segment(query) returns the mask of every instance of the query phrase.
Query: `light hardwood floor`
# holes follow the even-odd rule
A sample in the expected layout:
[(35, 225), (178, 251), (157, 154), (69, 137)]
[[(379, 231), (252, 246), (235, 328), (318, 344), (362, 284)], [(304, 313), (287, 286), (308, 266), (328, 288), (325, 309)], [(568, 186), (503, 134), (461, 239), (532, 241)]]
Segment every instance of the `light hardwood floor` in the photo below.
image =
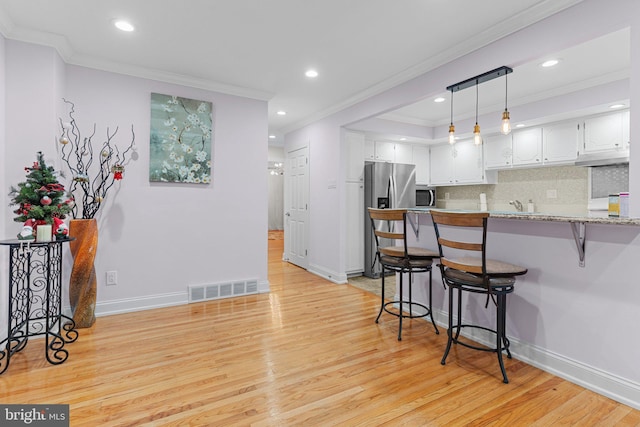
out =
[(536, 425), (623, 426), (640, 425), (640, 412), (513, 359), (505, 361), (511, 383), (504, 385), (494, 355), (454, 347), (445, 367), (439, 363), (445, 344), (445, 333), (436, 336), (431, 325), (423, 320), (406, 321), (402, 342), (396, 341), (397, 320), (385, 315), (379, 324), (373, 323), (380, 303), (377, 296), (348, 285), (336, 285), (281, 261), (282, 240), (269, 240), (269, 277), (272, 293), (98, 318), (92, 329), (81, 329), (78, 341), (68, 346), (70, 357), (63, 365), (53, 366), (44, 361), (42, 340), (31, 340), (25, 349), (13, 358), (8, 370), (0, 376), (0, 403), (70, 403), (71, 426), (159, 426), (170, 425), (215, 426), (247, 425), (266, 426), (378, 426)]

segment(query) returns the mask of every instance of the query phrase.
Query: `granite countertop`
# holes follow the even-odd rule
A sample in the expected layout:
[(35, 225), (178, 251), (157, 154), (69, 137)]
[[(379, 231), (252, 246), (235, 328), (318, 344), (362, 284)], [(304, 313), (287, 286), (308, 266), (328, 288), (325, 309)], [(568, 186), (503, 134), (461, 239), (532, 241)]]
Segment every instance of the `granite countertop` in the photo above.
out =
[[(491, 218), (541, 221), (564, 222), (575, 222), (595, 224), (628, 225), (640, 225), (640, 218), (627, 218), (605, 217), (576, 216), (566, 215), (561, 215), (542, 213), (512, 212), (503, 211), (488, 211)], [(410, 208), (408, 211), (426, 213), (433, 208)], [(453, 209), (456, 211), (465, 212), (474, 212), (469, 211)]]

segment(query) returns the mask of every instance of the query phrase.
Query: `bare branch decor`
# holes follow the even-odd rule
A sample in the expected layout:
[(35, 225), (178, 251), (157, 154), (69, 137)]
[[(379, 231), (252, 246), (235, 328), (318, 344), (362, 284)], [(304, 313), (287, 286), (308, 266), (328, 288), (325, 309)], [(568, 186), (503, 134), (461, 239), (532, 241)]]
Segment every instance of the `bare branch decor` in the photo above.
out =
[[(129, 144), (122, 153), (114, 142), (114, 138), (118, 131), (118, 126), (112, 133), (108, 127), (106, 133), (106, 140), (102, 143), (97, 155), (94, 159), (94, 148), (92, 140), (96, 133), (96, 125), (94, 124), (92, 134), (83, 138), (74, 116), (75, 110), (75, 104), (63, 98), (64, 102), (70, 106), (69, 121), (65, 122), (60, 118), (61, 134), (59, 141), (62, 146), (61, 151), (61, 158), (68, 168), (72, 175), (69, 190), (75, 201), (72, 211), (73, 218), (91, 219), (96, 215), (108, 192), (113, 186), (115, 181), (123, 179), (124, 166), (128, 163), (128, 155), (131, 156), (131, 151), (135, 152), (135, 133), (132, 125), (131, 130), (132, 136)], [(81, 216), (77, 215), (81, 208)], [(95, 159), (96, 165), (92, 168)]]

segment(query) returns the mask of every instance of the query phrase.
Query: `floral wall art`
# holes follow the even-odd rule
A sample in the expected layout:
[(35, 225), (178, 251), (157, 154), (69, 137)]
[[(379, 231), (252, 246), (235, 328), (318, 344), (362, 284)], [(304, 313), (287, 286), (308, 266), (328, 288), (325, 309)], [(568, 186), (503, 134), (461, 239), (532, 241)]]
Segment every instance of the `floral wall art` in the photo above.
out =
[(211, 143), (212, 135), (212, 103), (168, 95), (151, 93), (150, 165), (149, 176), (150, 182), (172, 182), (206, 184), (211, 183), (212, 169)]

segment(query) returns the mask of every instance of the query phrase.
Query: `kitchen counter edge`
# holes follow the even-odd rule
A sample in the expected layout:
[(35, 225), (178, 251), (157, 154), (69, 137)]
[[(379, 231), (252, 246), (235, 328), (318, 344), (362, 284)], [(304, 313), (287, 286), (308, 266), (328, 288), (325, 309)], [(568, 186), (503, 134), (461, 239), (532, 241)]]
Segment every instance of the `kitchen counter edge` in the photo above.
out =
[[(640, 218), (595, 217), (579, 216), (558, 215), (539, 213), (513, 212), (515, 213), (496, 212), (488, 211), (490, 218), (540, 221), (561, 222), (577, 222), (595, 224), (626, 225), (640, 226)], [(419, 213), (427, 213), (432, 210), (439, 210), (465, 212), (477, 212), (479, 211), (452, 209), (426, 208), (409, 208), (408, 211)]]

